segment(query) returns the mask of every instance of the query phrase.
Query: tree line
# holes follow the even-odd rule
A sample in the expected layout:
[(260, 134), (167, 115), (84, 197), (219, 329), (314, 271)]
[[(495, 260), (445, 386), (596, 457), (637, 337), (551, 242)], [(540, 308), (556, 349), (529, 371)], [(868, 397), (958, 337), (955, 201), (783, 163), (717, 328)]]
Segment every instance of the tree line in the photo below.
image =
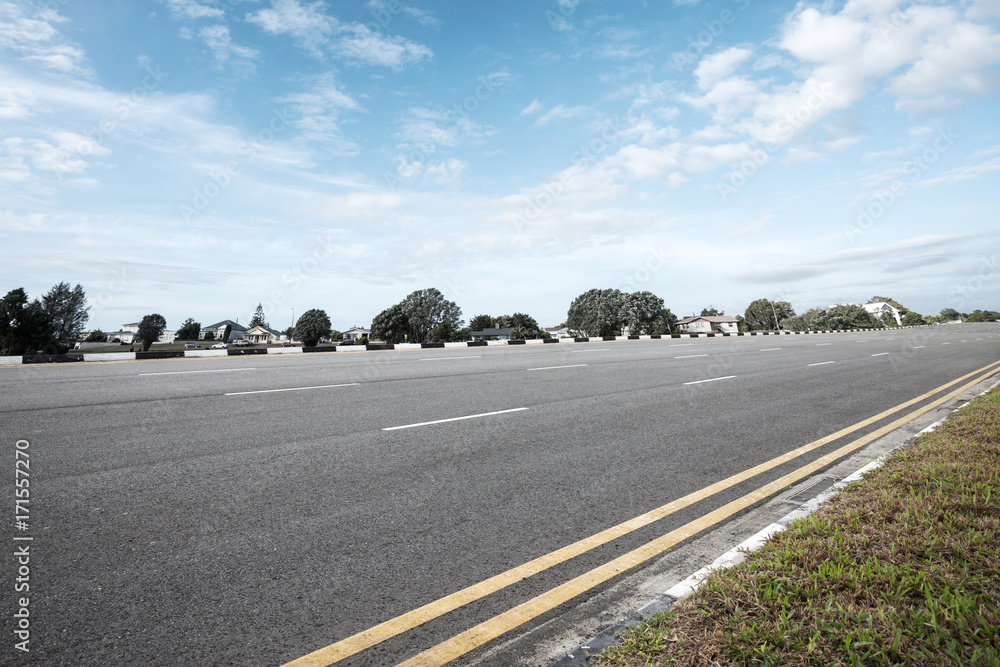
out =
[[(532, 316), (517, 311), (512, 315), (475, 315), (465, 327), (461, 308), (435, 288), (418, 289), (376, 315), (371, 324), (371, 338), (388, 344), (469, 341), (473, 332), (506, 329), (513, 340), (550, 337)], [(24, 355), (43, 349), (62, 352), (81, 337), (90, 315), (83, 286), (60, 282), (41, 297), (30, 301), (23, 287), (9, 291), (0, 301), (0, 355)], [(678, 319), (661, 298), (649, 291), (625, 292), (618, 289), (591, 289), (577, 296), (569, 305), (566, 321), (560, 325), (574, 336), (662, 335), (676, 333)], [(794, 331), (894, 327), (899, 325), (889, 313), (871, 314), (861, 305), (850, 304), (811, 308), (799, 315), (788, 301), (760, 298), (749, 304), (742, 315), (735, 315), (739, 331), (782, 330)], [(888, 297), (873, 296), (867, 303), (887, 302), (899, 311), (903, 325), (934, 324), (962, 319), (971, 322), (1000, 321), (1000, 312), (978, 309), (969, 314), (945, 307), (938, 315), (921, 315)], [(342, 334), (332, 329), (329, 315), (323, 309), (309, 309), (284, 333), (312, 347), (327, 338), (336, 341)], [(162, 335), (168, 325), (162, 316), (154, 312), (141, 318), (135, 339), (145, 351)], [(202, 325), (188, 317), (177, 331), (177, 339), (197, 339)], [(263, 308), (259, 304), (249, 324), (267, 326)], [(700, 311), (703, 317), (721, 316), (725, 313), (711, 306)], [(105, 335), (96, 329), (85, 340), (104, 341)], [(219, 338), (228, 339), (228, 331)]]

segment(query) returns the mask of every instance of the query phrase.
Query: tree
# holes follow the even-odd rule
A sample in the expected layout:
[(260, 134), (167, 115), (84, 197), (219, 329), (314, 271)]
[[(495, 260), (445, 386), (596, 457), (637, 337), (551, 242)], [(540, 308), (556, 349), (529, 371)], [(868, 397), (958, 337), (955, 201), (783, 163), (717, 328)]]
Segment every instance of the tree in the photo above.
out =
[(39, 299), (29, 302), (24, 288), (18, 288), (7, 293), (0, 301), (0, 355), (8, 355), (12, 356), (30, 354), (53, 339), (53, 329), (48, 315)]
[[(625, 295), (625, 319), (630, 335), (652, 334), (656, 322), (660, 319), (664, 312), (664, 303), (663, 299), (648, 291), (643, 291)], [(669, 333), (673, 323), (667, 320), (666, 325)]]
[(408, 342), (417, 343), (426, 342), (431, 331), (440, 324), (447, 323), (453, 328), (457, 330), (462, 327), (461, 310), (454, 302), (447, 300), (441, 292), (435, 288), (428, 288), (412, 292), (400, 303), (406, 315), (408, 322)]
[[(330, 340), (335, 342), (340, 341), (344, 339), (344, 335), (340, 330), (331, 329), (329, 333)], [(291, 336), (291, 333), (288, 334)]]
[(747, 308), (744, 315), (747, 326), (751, 331), (758, 330), (777, 330), (782, 321), (797, 316), (790, 303), (786, 301), (771, 301), (763, 297), (751, 303)]
[(85, 342), (106, 342), (106, 334), (99, 329), (96, 329), (88, 334), (84, 341)]
[(266, 319), (261, 303), (259, 303), (249, 323), (248, 328), (251, 328), (255, 326), (261, 326), (266, 328), (269, 326)]
[(484, 314), (482, 315), (478, 315), (472, 318), (469, 323), (469, 328), (473, 331), (486, 330), (484, 329), (494, 328), (496, 322), (494, 318), (489, 315)]
[(494, 326), (501, 328), (520, 329), (526, 338), (535, 338), (541, 328), (533, 317), (523, 313), (516, 312), (512, 315), (502, 315), (494, 319)]
[(215, 340), (216, 336), (215, 337), (215, 332), (211, 331), (207, 331), (205, 335), (204, 340), (208, 341), (209, 340)]
[(913, 311), (908, 311), (903, 317), (903, 324), (906, 326), (916, 326), (926, 324), (923, 318), (917, 313)]
[(428, 342), (457, 342), (468, 338), (463, 335), (462, 331), (455, 329), (453, 325), (449, 322), (441, 322), (429, 333)]
[(537, 331), (532, 331), (522, 325), (517, 325), (511, 329), (509, 336), (509, 340), (525, 340), (530, 337), (537, 335)]
[(871, 328), (879, 326), (879, 321), (868, 312), (863, 306), (852, 304), (846, 305), (837, 305), (826, 309), (826, 314), (827, 318), (830, 323), (829, 329), (834, 330), (866, 328)]
[(183, 322), (181, 326), (177, 331), (175, 336), (175, 340), (198, 340), (200, 337), (201, 323), (194, 321), (193, 318), (189, 318)]
[(222, 331), (219, 335), (217, 339), (224, 341), (228, 341), (232, 330), (232, 326), (228, 324), (225, 324)]
[(148, 351), (152, 343), (156, 342), (163, 333), (166, 328), (166, 320), (160, 315), (155, 313), (144, 316), (139, 324), (138, 331), (135, 338), (142, 346), (142, 351)]
[(966, 322), (988, 322), (995, 321), (1000, 318), (1000, 313), (993, 311), (977, 309), (967, 315)]
[(578, 296), (571, 304), (568, 311), (566, 325), (572, 333), (588, 336), (608, 336), (621, 335), (626, 324), (627, 312), (626, 304), (628, 295), (617, 289), (591, 289)]
[(703, 317), (714, 316), (722, 316), (725, 314), (723, 311), (715, 309), (713, 305), (711, 305), (707, 308), (702, 310), (700, 315)]
[(86, 296), (80, 283), (71, 289), (68, 283), (60, 282), (41, 298), (42, 306), (49, 318), (52, 326), (52, 335), (54, 340), (61, 343), (75, 340), (81, 337), (84, 326), (89, 318), (89, 309), (86, 305)]
[(315, 346), (321, 338), (327, 335), (331, 329), (331, 322), (326, 312), (320, 309), (311, 309), (302, 314), (295, 325), (294, 334), (296, 338), (302, 342), (304, 346)]
[(373, 319), (370, 330), (372, 338), (381, 340), (388, 344), (402, 343), (409, 332), (409, 321), (402, 304), (396, 304), (383, 311)]
[(940, 311), (941, 318), (942, 316), (947, 321), (952, 321), (961, 319), (961, 313), (955, 309), (951, 308), (945, 308)]

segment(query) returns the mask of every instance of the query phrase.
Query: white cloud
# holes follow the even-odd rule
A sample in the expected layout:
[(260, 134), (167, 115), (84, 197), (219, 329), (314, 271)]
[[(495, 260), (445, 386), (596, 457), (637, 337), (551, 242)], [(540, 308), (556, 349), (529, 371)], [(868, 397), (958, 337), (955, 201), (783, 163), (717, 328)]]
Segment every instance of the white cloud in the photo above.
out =
[(433, 53), (427, 46), (398, 36), (385, 36), (370, 29), (366, 26), (356, 23), (342, 28), (343, 35), (333, 48), (337, 54), (354, 63), (385, 66), (400, 71), (407, 66), (432, 57)]
[(26, 16), (20, 6), (6, 2), (0, 5), (0, 47), (18, 54), (24, 60), (61, 74), (83, 75), (88, 73), (83, 66), (85, 56), (80, 48), (67, 40), (52, 24), (67, 21), (52, 10), (40, 10), (32, 17)]
[(246, 20), (259, 26), (267, 33), (275, 35), (288, 34), (295, 38), (301, 46), (315, 56), (323, 56), (319, 46), (324, 46), (339, 23), (324, 13), (325, 3), (315, 2), (304, 6), (296, 0), (273, 0), (272, 7), (247, 15)]
[(0, 119), (8, 119), (24, 118), (30, 115), (31, 110), (36, 104), (36, 98), (34, 94), (31, 90), (0, 86)]
[(345, 111), (364, 111), (358, 102), (338, 86), (332, 73), (325, 73), (311, 81), (310, 87), (305, 91), (279, 97), (278, 102), (289, 106), (294, 118), (293, 123), (302, 133), (304, 138), (311, 142), (334, 143), (341, 153), (350, 153), (358, 150), (354, 144), (344, 139), (340, 126), (340, 116)]
[(163, 0), (170, 10), (171, 14), (176, 18), (196, 19), (209, 18), (217, 19), (225, 16), (222, 10), (199, 3), (195, 0)]
[(424, 150), (433, 150), (431, 146), (441, 146), (454, 147), (471, 139), (478, 139), (491, 134), (493, 130), (451, 111), (429, 109), (425, 107), (411, 107), (403, 120), (399, 136), (404, 146), (420, 147)]
[(199, 35), (211, 51), (218, 67), (230, 66), (239, 71), (245, 76), (250, 76), (256, 72), (253, 61), (259, 59), (259, 52), (252, 48), (241, 46), (232, 42), (230, 32), (228, 27), (222, 24), (204, 27), (199, 31)]
[(697, 79), (699, 88), (705, 90), (709, 89), (717, 82), (731, 75), (736, 68), (748, 60), (754, 54), (750, 48), (733, 47), (706, 57), (699, 64), (694, 72)]
[(297, 40), (300, 45), (315, 57), (322, 58), (327, 52), (344, 58), (352, 63), (385, 66), (397, 70), (432, 57), (433, 53), (427, 46), (398, 36), (385, 36), (360, 23), (344, 23), (325, 13), (326, 5), (323, 1), (304, 5), (297, 0), (273, 0), (272, 7), (247, 15), (247, 21), (258, 25), (271, 35), (288, 34)]
[[(818, 122), (833, 113), (848, 109), (879, 87), (897, 97), (897, 108), (924, 109), (954, 106), (963, 99), (988, 94), (998, 85), (996, 67), (1000, 62), (1000, 34), (990, 25), (977, 25), (962, 17), (956, 8), (914, 5), (898, 10), (895, 2), (865, 2), (853, 1), (834, 13), (823, 7), (801, 5), (785, 19), (777, 45), (783, 53), (763, 55), (754, 64), (754, 71), (781, 69), (794, 79), (789, 83), (776, 74), (764, 79), (738, 73), (754, 52), (747, 47), (734, 47), (704, 56), (695, 71), (699, 92), (682, 94), (679, 99), (693, 107), (709, 111), (717, 129), (726, 128), (752, 140), (782, 146), (807, 137), (817, 129)], [(796, 148), (798, 158), (812, 157), (843, 148), (852, 141), (841, 137), (813, 139), (807, 148)]]
[(438, 186), (448, 186), (453, 187), (459, 185), (463, 174), (467, 168), (468, 164), (458, 159), (450, 158), (450, 159), (428, 165), (424, 171), (424, 182), (429, 185)]
[(609, 165), (620, 168), (633, 178), (648, 180), (655, 180), (662, 179), (679, 167), (681, 154), (683, 149), (680, 144), (674, 143), (658, 149), (647, 148), (635, 145), (624, 146), (615, 156), (607, 161)]
[(367, 6), (371, 11), (372, 15), (381, 26), (387, 27), (395, 15), (404, 14), (422, 26), (440, 30), (442, 22), (428, 11), (415, 7), (401, 4), (398, 0), (391, 2), (384, 0), (369, 0)]
[(520, 111), (519, 115), (530, 115), (539, 112), (544, 106), (535, 98), (530, 104)]
[(555, 107), (541, 116), (535, 121), (535, 125), (542, 127), (547, 125), (554, 120), (575, 117), (580, 115), (587, 111), (587, 107), (583, 106), (566, 107), (564, 104), (560, 104)]

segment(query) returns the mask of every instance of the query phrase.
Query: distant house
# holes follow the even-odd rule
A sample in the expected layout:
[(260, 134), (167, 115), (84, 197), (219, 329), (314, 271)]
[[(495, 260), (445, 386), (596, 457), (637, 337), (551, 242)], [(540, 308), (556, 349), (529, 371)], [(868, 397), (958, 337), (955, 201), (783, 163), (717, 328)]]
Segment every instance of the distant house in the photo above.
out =
[(509, 340), (513, 328), (495, 328), (497, 327), (476, 331), (469, 332), (473, 341), (478, 342), (485, 340)]
[(734, 316), (722, 316), (695, 316), (687, 317), (677, 322), (677, 326), (684, 331), (691, 333), (738, 333), (738, 321)]
[(130, 323), (121, 325), (121, 329), (118, 331), (106, 334), (106, 342), (112, 342), (116, 339), (125, 344), (132, 344), (135, 340), (139, 327), (139, 323)]
[(211, 332), (216, 340), (222, 340), (222, 336), (225, 332), (227, 327), (229, 327), (229, 333), (224, 342), (231, 342), (243, 338), (248, 328), (229, 319), (201, 328), (199, 336), (200, 339), (205, 339), (207, 333)]
[(278, 331), (259, 325), (255, 325), (244, 332), (242, 337), (256, 344), (260, 343), (273, 344), (280, 342), (282, 335)]
[(343, 333), (343, 340), (350, 340), (355, 341), (362, 337), (366, 338), (370, 338), (370, 330), (355, 326)]
[[(136, 342), (139, 327), (139, 323), (129, 323), (121, 325), (121, 330), (115, 332), (107, 333), (105, 338), (106, 342), (112, 342), (116, 339), (125, 344), (132, 344)], [(176, 331), (168, 331), (164, 330), (157, 340), (158, 343), (170, 343), (174, 342), (176, 335)]]
[(902, 326), (902, 318), (898, 309), (885, 302), (876, 302), (862, 305), (866, 311), (877, 319), (882, 320), (883, 316), (887, 314), (892, 316), (898, 326)]
[(569, 332), (568, 327), (548, 327), (544, 328), (544, 331), (548, 332), (552, 338), (567, 338), (572, 337)]

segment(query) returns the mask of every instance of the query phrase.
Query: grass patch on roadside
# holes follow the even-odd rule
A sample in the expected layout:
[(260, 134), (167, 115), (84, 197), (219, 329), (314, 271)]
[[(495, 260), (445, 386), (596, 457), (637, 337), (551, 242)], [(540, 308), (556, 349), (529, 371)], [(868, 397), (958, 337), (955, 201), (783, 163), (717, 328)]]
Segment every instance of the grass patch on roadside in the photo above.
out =
[(992, 391), (949, 417), (936, 431), (924, 435), (808, 517), (796, 521), (739, 565), (714, 572), (689, 599), (623, 634), (621, 644), (605, 651), (596, 664), (602, 667), (632, 667), (656, 665), (1000, 665), (1000, 391)]

